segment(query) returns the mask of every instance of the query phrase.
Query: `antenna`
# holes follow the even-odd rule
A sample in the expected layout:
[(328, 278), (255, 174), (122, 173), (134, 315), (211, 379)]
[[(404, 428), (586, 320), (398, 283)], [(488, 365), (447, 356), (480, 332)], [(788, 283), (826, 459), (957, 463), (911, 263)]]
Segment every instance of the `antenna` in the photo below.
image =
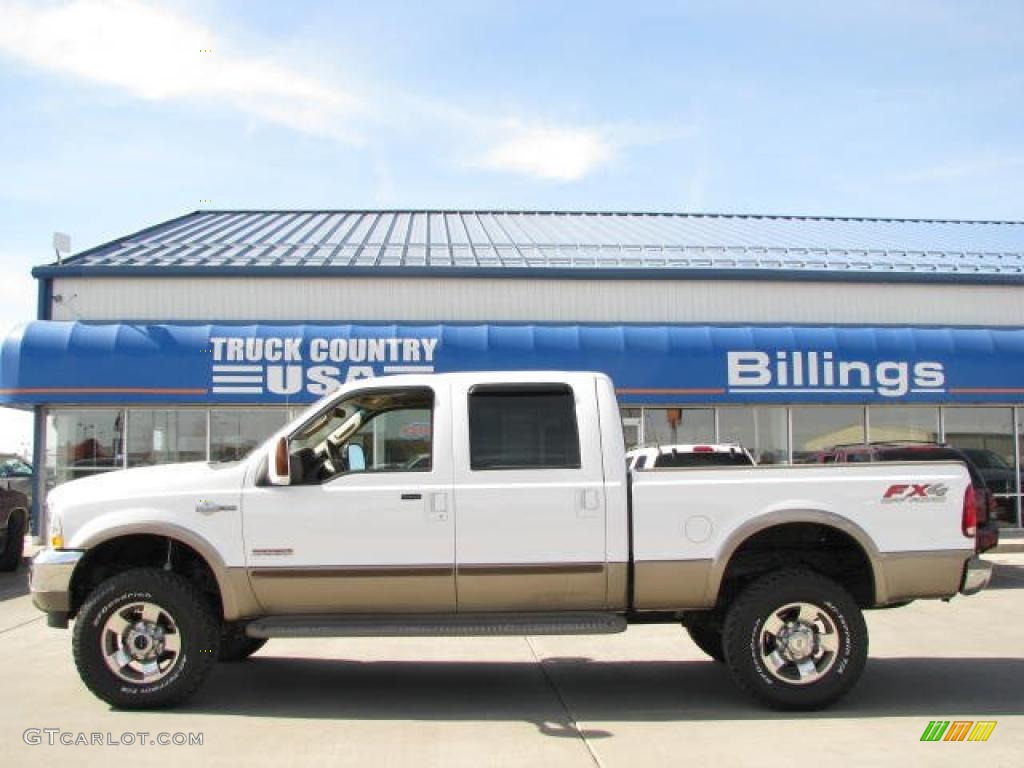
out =
[(52, 244), (55, 251), (58, 266), (62, 263), (62, 254), (71, 252), (71, 238), (69, 234), (58, 232), (53, 232)]

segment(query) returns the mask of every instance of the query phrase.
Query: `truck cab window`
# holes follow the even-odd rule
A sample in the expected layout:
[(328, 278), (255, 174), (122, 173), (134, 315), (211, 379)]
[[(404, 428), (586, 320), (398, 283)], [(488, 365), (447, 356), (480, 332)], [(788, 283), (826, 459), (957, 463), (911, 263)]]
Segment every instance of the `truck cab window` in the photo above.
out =
[(432, 467), (432, 437), (433, 393), (428, 388), (398, 390), (368, 390), (354, 393), (313, 417), (290, 438), (290, 450), (292, 484), (320, 484), (342, 474), (361, 472), (429, 472)]
[(574, 397), (571, 389), (564, 385), (488, 385), (475, 387), (469, 394), (469, 422), (471, 469), (480, 470), (562, 468), (580, 468), (580, 450)]

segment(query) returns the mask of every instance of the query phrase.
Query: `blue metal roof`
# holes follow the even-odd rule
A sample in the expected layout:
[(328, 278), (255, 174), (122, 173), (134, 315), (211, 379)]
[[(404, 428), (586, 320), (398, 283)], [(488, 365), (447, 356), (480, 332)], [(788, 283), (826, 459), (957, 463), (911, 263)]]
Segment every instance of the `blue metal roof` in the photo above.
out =
[(293, 274), (507, 275), (637, 277), (728, 277), (878, 280), (1024, 282), (1024, 222), (951, 221), (700, 214), (497, 211), (197, 211), (75, 255), (62, 263), (35, 268), (36, 277), (60, 275)]

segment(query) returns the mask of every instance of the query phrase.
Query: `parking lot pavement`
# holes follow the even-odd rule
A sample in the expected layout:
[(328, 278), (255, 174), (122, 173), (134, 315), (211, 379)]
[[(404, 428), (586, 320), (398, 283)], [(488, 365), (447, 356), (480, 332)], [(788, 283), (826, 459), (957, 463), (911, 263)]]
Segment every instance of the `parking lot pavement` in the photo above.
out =
[[(47, 765), (61, 759), (82, 767), (128, 760), (135, 768), (181, 760), (194, 764), (299, 766), (313, 763), (430, 766), (642, 766), (679, 762), (697, 766), (790, 766), (805, 761), (863, 765), (1021, 765), (1024, 740), (1024, 554), (1000, 554), (993, 587), (977, 597), (868, 613), (873, 657), (860, 684), (847, 699), (823, 713), (777, 714), (752, 704), (734, 688), (722, 666), (706, 660), (677, 626), (645, 626), (617, 636), (450, 639), (356, 639), (273, 641), (248, 662), (220, 666), (199, 694), (186, 707), (166, 712), (116, 712), (92, 696), (80, 683), (71, 658), (69, 632), (48, 629), (23, 592), (24, 572), (0, 575), (0, 759), (3, 765)], [(125, 741), (125, 734), (202, 733), (202, 746), (68, 746), (24, 743), (24, 733), (33, 727)], [(988, 742), (920, 743), (929, 720), (997, 720)]]

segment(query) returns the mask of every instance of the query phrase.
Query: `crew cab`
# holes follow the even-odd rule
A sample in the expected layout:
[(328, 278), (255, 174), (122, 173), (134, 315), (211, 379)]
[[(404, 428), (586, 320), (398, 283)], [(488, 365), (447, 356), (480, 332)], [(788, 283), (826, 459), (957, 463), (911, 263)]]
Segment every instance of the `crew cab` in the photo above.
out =
[(217, 660), (242, 660), (272, 637), (306, 637), (617, 633), (634, 623), (680, 623), (709, 655), (724, 662), (738, 685), (772, 707), (802, 709), (825, 706), (847, 692), (860, 676), (868, 653), (863, 609), (979, 591), (989, 580), (990, 566), (975, 557), (973, 489), (962, 463), (930, 463), (626, 470), (619, 410), (612, 382), (600, 373), (480, 372), (436, 375), (404, 375), (351, 382), (317, 403), (241, 461), (138, 468), (68, 482), (48, 495), (49, 545), (34, 558), (30, 580), (32, 598), (54, 627), (73, 625), (75, 663), (85, 684), (101, 699), (122, 708), (167, 707), (196, 691)]

